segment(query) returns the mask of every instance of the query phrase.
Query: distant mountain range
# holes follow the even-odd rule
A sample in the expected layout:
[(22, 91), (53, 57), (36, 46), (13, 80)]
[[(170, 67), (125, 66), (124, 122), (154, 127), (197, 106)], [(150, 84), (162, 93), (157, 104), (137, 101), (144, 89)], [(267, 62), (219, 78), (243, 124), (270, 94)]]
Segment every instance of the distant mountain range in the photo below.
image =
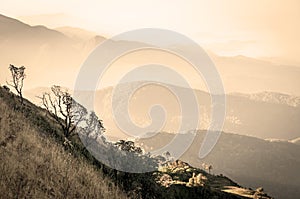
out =
[(2, 15), (0, 15), (0, 48), (1, 52), (0, 59), (0, 68), (3, 72), (0, 77), (0, 82), (4, 82), (9, 76), (7, 67), (8, 68), (9, 64), (22, 65), (27, 66), (27, 75), (31, 77), (27, 79), (27, 86), (42, 85), (50, 85), (55, 83), (68, 84), (72, 78), (68, 77), (76, 77), (78, 68), (88, 54), (99, 42), (99, 37), (95, 36), (86, 38), (70, 37), (70, 35), (66, 33), (67, 29), (65, 28), (59, 30), (63, 31), (61, 32), (42, 26), (30, 26), (19, 21)]
[[(3, 72), (0, 77), (0, 82), (5, 82), (8, 76), (7, 68), (9, 64), (23, 65), (28, 67), (27, 73), (32, 77), (27, 79), (25, 88), (33, 88), (39, 86), (50, 86), (54, 83), (71, 87), (74, 85), (80, 66), (94, 48), (105, 39), (103, 36), (82, 29), (70, 27), (62, 27), (54, 29), (50, 29), (44, 26), (31, 26), (23, 23), (15, 19), (0, 15), (0, 48), (1, 52), (0, 59), (0, 68)], [(225, 89), (226, 93), (235, 92), (249, 93), (266, 91), (286, 93), (300, 96), (300, 77), (300, 67), (279, 64), (243, 56), (227, 57), (218, 56), (209, 51), (210, 57), (214, 62), (221, 76)], [(131, 60), (125, 60), (118, 66), (120, 70), (124, 70), (123, 66), (127, 64)], [(119, 45), (131, 45), (131, 41), (119, 41)], [(177, 61), (171, 59), (167, 61), (172, 65), (178, 65)], [(134, 60), (143, 58), (141, 57), (135, 57)], [(146, 55), (144, 60), (150, 59)], [(180, 44), (176, 47), (180, 48)]]
[[(299, 125), (300, 114), (299, 97), (295, 96), (289, 96), (284, 94), (264, 92), (255, 94), (239, 94), (241, 93), (230, 94), (226, 96), (226, 117), (223, 129), (226, 132), (248, 135), (263, 139), (280, 140), (293, 142), (297, 143), (300, 132), (300, 123)], [(180, 112), (178, 112), (178, 105), (176, 100), (166, 91), (154, 86), (148, 86), (144, 92), (138, 92), (136, 98), (131, 99), (130, 112), (137, 124), (144, 124), (150, 121), (146, 114), (151, 105), (157, 103), (162, 104), (168, 113), (167, 122), (164, 130), (168, 132), (175, 132), (180, 122)], [(113, 120), (111, 107), (113, 87), (108, 87), (96, 92), (95, 105), (96, 111), (103, 120), (107, 129), (115, 133), (108, 136), (115, 137), (124, 135), (115, 124)], [(210, 122), (210, 110), (211, 103), (209, 94), (199, 90), (193, 90), (196, 94), (198, 100), (200, 117), (199, 129), (206, 129)], [(42, 87), (25, 91), (25, 96), (37, 104), (41, 103), (37, 97), (49, 89)], [(124, 93), (134, 84), (142, 84), (136, 82), (122, 85)], [(185, 93), (189, 89), (172, 86), (176, 89), (183, 89)], [(83, 93), (88, 96), (94, 93)], [(118, 100), (126, 100), (124, 97)], [(158, 99), (156, 96), (160, 96)]]
[(283, 94), (281, 93), (269, 92), (266, 91), (264, 92), (249, 94), (234, 93), (231, 95), (235, 95), (248, 98), (251, 100), (255, 101), (259, 101), (264, 102), (276, 104), (283, 104), (295, 107), (299, 107), (300, 103), (300, 97), (291, 95)]
[[(263, 139), (273, 139), (292, 140), (298, 138), (300, 134), (300, 114), (299, 97), (286, 95), (278, 93), (271, 93), (266, 92), (249, 95), (243, 94), (230, 94), (226, 96), (226, 117), (223, 131), (228, 132), (253, 136)], [(133, 121), (140, 125), (149, 124), (151, 121), (147, 114), (150, 107), (154, 104), (160, 104), (165, 108), (167, 115), (165, 126), (163, 130), (167, 132), (176, 132), (181, 121), (181, 114), (179, 110), (177, 100), (166, 90), (154, 85), (151, 85), (139, 90), (135, 93), (135, 97), (130, 99), (129, 108)], [(97, 91), (95, 97), (95, 110), (103, 120), (107, 128), (114, 132), (111, 136), (119, 136), (123, 134), (114, 122), (112, 114), (112, 94), (115, 87), (109, 87)], [(198, 102), (200, 118), (199, 129), (206, 129), (210, 123), (211, 105), (210, 96), (208, 93), (198, 90), (191, 90), (196, 94)], [(36, 95), (44, 89), (36, 89), (24, 93), (32, 100), (37, 101)], [(121, 85), (122, 92), (129, 92), (130, 88), (138, 84), (142, 84), (142, 82), (135, 82)], [(170, 85), (168, 85), (182, 93), (191, 91), (189, 89)], [(125, 95), (119, 99), (114, 99), (121, 102), (127, 100)], [(93, 93), (83, 93), (88, 96)]]
[[(299, 97), (295, 96), (289, 96), (284, 94), (264, 92), (255, 94), (230, 94), (226, 96), (226, 117), (223, 129), (224, 131), (244, 135), (248, 135), (264, 139), (283, 140), (297, 143), (300, 135), (300, 114)], [(149, 124), (150, 119), (147, 115), (149, 108), (154, 104), (161, 104), (165, 109), (167, 113), (166, 124), (163, 130), (167, 132), (176, 132), (181, 121), (180, 114), (178, 107), (178, 103), (168, 91), (152, 85), (144, 88), (144, 90), (140, 89), (130, 101), (130, 112), (133, 119), (138, 125)], [(120, 137), (124, 135), (116, 125), (113, 119), (112, 110), (112, 95), (114, 87), (109, 87), (97, 91), (95, 97), (95, 109), (98, 114), (103, 120), (107, 129), (114, 133), (108, 136), (115, 137)], [(200, 120), (198, 129), (207, 129), (210, 123), (211, 105), (210, 96), (208, 93), (198, 90), (193, 90), (197, 97), (199, 108)], [(50, 89), (44, 88), (37, 88), (26, 91), (24, 95), (39, 105), (39, 99), (35, 97)], [(136, 82), (134, 83), (127, 83), (122, 85), (122, 92), (129, 92), (130, 87), (136, 84), (142, 84), (142, 82)], [(170, 85), (175, 90), (182, 90), (179, 92), (189, 92), (189, 89)], [(92, 95), (93, 93), (84, 92), (84, 95)], [(115, 100), (123, 101), (128, 99), (124, 98)]]

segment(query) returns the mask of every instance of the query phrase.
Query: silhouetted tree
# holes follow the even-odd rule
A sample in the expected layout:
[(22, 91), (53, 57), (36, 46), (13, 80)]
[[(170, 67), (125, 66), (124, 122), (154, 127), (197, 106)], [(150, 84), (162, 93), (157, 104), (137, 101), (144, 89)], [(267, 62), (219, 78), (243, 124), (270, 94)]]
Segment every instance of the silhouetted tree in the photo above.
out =
[(51, 86), (52, 94), (48, 93), (43, 93), (43, 96), (41, 97), (43, 105), (48, 111), (49, 112), (51, 117), (56, 120), (56, 121), (61, 127), (64, 133), (64, 137), (68, 138), (75, 133), (75, 129), (80, 122), (85, 118), (88, 113), (88, 111), (81, 105), (75, 101), (67, 91), (63, 91), (61, 87), (59, 86)]
[(132, 141), (119, 140), (119, 141), (114, 144), (120, 149), (124, 151), (137, 153), (138, 154), (142, 154), (143, 151), (142, 150), (140, 147), (135, 146), (134, 142)]
[[(67, 145), (71, 146), (70, 141), (67, 139), (74, 134), (79, 133), (81, 138), (84, 142), (85, 146), (89, 145), (93, 141), (98, 139), (105, 131), (105, 129), (102, 122), (93, 111), (89, 113), (86, 108), (74, 100), (71, 96), (68, 91), (64, 91), (60, 86), (52, 86), (51, 88), (52, 94), (45, 92), (42, 97), (38, 97), (42, 100), (43, 105), (47, 110), (52, 118), (59, 124), (64, 133), (66, 146)], [(103, 136), (101, 140), (104, 140)]]
[(9, 82), (7, 82), (8, 85), (14, 88), (20, 97), (21, 102), (23, 105), (23, 98), (22, 91), (25, 77), (26, 77), (25, 71), (25, 67), (23, 66), (19, 67), (13, 66), (15, 65), (10, 64), (9, 69), (11, 73), (12, 77), (12, 79), (9, 84)]

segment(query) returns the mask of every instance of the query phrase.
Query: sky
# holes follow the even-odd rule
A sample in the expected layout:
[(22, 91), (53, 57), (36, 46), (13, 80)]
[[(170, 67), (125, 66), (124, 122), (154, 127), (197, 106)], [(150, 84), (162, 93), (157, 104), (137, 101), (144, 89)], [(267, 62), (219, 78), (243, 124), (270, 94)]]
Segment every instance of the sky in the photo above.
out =
[(107, 1), (103, 0), (66, 0), (62, 1), (58, 0), (47, 1), (43, 0), (0, 0), (0, 13), (13, 17), (27, 20), (24, 22), (34, 25), (42, 22), (51, 28), (64, 25), (79, 27), (97, 32), (99, 34), (106, 36), (114, 35), (134, 29), (143, 28), (162, 28), (176, 31), (189, 37), (208, 49), (225, 56), (243, 55), (253, 57), (273, 58), (282, 62), (296, 65), (300, 64), (299, 48), (300, 44), (300, 0), (253, 0), (249, 1), (229, 0), (224, 1), (218, 0), (212, 0), (208, 1), (200, 0), (172, 0), (153, 0), (149, 1), (135, 0), (120, 1), (112, 0)]

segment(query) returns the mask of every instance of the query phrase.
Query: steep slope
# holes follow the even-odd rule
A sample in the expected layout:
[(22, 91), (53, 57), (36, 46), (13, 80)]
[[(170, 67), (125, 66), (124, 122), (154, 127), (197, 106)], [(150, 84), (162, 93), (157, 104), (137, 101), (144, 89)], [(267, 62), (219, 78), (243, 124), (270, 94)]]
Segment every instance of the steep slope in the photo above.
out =
[(33, 106), (27, 101), (25, 101), (25, 107), (21, 109), (18, 99), (12, 94), (7, 93), (1, 86), (0, 91), (0, 179), (0, 198), (126, 198), (126, 195), (109, 179), (103, 175), (103, 173), (80, 157), (75, 157), (65, 150), (63, 146), (58, 143), (53, 135), (55, 128), (51, 129), (49, 122), (41, 117), (44, 114), (42, 110), (36, 107), (32, 110)]

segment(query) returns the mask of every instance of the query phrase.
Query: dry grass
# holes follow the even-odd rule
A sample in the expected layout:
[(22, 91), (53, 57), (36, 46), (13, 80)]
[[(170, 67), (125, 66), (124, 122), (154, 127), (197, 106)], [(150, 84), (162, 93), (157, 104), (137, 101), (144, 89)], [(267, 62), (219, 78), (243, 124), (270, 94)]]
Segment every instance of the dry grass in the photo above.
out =
[(107, 178), (98, 170), (93, 166), (89, 164), (81, 158), (77, 158), (65, 151), (63, 147), (56, 143), (53, 138), (50, 138), (34, 130), (26, 121), (22, 114), (10, 110), (0, 98), (0, 198), (126, 198), (126, 196), (111, 180)]

